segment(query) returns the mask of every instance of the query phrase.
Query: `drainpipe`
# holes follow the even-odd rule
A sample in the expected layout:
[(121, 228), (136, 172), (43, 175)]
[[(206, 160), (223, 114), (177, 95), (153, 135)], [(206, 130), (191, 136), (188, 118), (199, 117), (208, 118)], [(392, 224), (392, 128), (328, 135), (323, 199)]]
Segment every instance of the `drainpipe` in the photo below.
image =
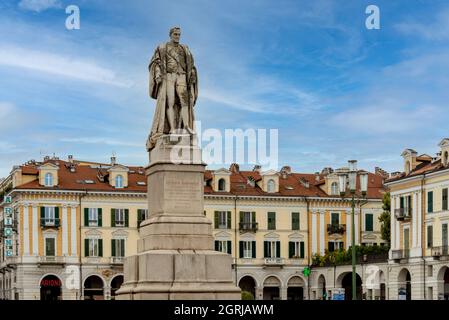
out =
[(426, 300), (426, 261), (424, 257), (425, 250), (424, 248), (425, 240), (423, 236), (424, 218), (425, 209), (424, 196), (424, 182), (426, 174), (424, 173), (421, 180), (421, 222), (420, 220), (421, 228), (421, 258), (423, 262), (423, 283), (424, 289), (423, 287), (424, 300)]
[(88, 192), (87, 193), (87, 189), (85, 189), (83, 194), (79, 196), (79, 213), (80, 211), (79, 220), (79, 239), (78, 237), (79, 243), (79, 286), (80, 284), (79, 291), (79, 298), (81, 301), (83, 291), (82, 272), (82, 234), (81, 236), (82, 228), (82, 198), (86, 196)]

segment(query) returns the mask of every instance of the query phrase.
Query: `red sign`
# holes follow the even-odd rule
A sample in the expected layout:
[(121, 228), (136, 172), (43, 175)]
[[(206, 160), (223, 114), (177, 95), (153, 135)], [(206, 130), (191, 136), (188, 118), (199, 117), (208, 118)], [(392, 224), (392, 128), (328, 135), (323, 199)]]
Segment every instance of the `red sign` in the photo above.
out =
[(47, 279), (43, 279), (41, 282), (41, 286), (46, 287), (60, 287), (61, 285), (61, 281), (58, 279), (50, 279), (52, 280)]

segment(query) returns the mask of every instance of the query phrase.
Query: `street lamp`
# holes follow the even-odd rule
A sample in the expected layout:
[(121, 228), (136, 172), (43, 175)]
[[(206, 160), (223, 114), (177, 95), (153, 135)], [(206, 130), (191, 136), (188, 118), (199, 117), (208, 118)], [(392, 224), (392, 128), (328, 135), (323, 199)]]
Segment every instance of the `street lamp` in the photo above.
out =
[[(343, 199), (346, 193), (347, 184), (349, 184), (349, 189), (351, 196), (351, 205), (352, 211), (351, 222), (352, 244), (352, 299), (355, 300), (357, 299), (356, 294), (356, 262), (355, 239), (355, 196), (357, 184), (357, 160), (349, 160), (348, 163), (349, 169), (349, 173), (343, 173), (339, 175), (339, 188), (340, 194)], [(368, 173), (366, 172), (359, 173), (360, 181), (360, 188), (361, 194), (364, 198), (367, 192), (368, 178)], [(350, 181), (347, 183), (347, 178)]]

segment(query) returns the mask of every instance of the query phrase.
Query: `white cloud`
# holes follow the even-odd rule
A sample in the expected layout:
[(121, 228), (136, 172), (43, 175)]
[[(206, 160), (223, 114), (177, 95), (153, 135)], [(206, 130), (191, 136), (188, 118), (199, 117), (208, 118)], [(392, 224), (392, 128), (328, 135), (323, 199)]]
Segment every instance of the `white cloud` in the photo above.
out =
[(130, 82), (117, 79), (115, 72), (109, 69), (100, 66), (95, 62), (83, 60), (72, 56), (66, 56), (48, 52), (38, 51), (16, 46), (5, 46), (0, 46), (0, 65), (30, 69), (36, 71), (67, 77), (83, 81), (96, 82), (122, 87), (127, 87), (132, 86)]
[(428, 40), (449, 40), (449, 10), (445, 10), (440, 12), (432, 19), (435, 22), (431, 23), (405, 22), (402, 22), (395, 25), (395, 28), (400, 32), (404, 34), (413, 36), (414, 37), (418, 36)]
[(89, 144), (99, 144), (116, 146), (135, 147), (140, 147), (144, 146), (144, 141), (139, 143), (135, 143), (131, 142), (116, 140), (108, 138), (98, 137), (80, 137), (78, 138), (63, 138), (59, 139), (59, 141), (64, 142), (76, 143)]
[(28, 10), (38, 12), (44, 11), (48, 9), (55, 8), (61, 8), (61, 4), (59, 0), (22, 0), (19, 2), (19, 6), (21, 9)]

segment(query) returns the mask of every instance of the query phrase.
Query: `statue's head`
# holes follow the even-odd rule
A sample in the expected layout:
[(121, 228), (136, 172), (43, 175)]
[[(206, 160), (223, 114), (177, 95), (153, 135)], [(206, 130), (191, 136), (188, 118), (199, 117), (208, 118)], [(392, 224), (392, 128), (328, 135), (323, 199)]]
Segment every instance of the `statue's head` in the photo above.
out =
[(176, 43), (179, 43), (180, 39), (181, 31), (180, 27), (172, 27), (170, 30), (169, 35), (171, 40)]

